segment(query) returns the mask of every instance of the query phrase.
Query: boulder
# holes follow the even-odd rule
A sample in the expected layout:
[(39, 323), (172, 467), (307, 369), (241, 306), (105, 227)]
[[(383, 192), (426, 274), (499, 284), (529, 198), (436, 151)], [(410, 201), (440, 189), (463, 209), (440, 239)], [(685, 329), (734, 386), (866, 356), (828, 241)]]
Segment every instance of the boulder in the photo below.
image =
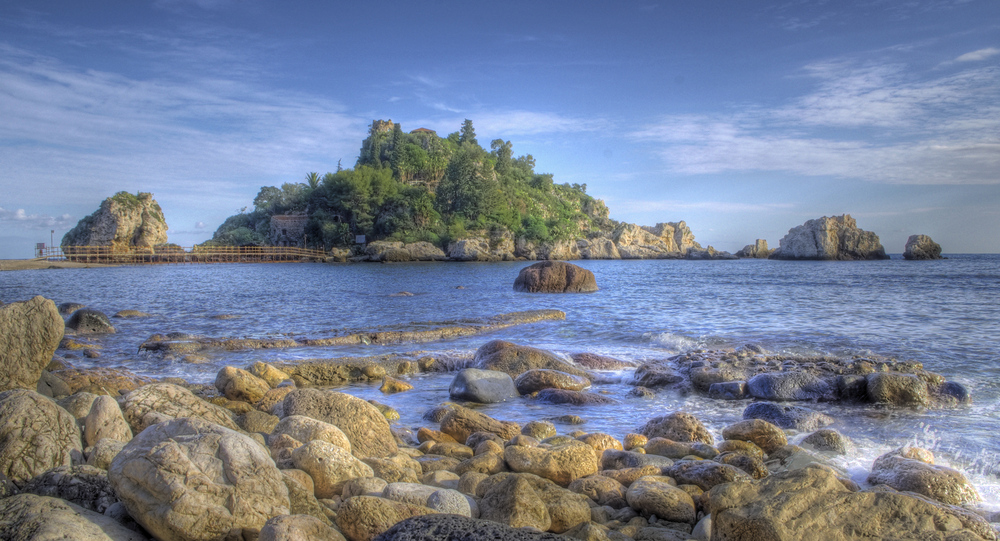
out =
[(617, 400), (603, 395), (589, 392), (561, 389), (550, 388), (543, 389), (535, 394), (535, 399), (541, 402), (551, 404), (568, 404), (580, 406), (607, 405), (618, 404)]
[(56, 497), (96, 512), (103, 513), (112, 505), (119, 501), (111, 485), (106, 470), (86, 465), (78, 466), (61, 466), (51, 469), (27, 482), (20, 492), (34, 494), (40, 496)]
[(557, 431), (555, 425), (548, 421), (534, 420), (527, 423), (522, 427), (521, 434), (532, 437), (540, 441), (547, 438), (552, 437), (557, 435)]
[(161, 209), (151, 194), (141, 192), (134, 195), (122, 191), (104, 200), (97, 211), (79, 221), (77, 225), (63, 236), (61, 246), (111, 246), (113, 251), (125, 251), (138, 247), (151, 248), (158, 245), (167, 243), (167, 226)]
[(532, 526), (538, 529), (561, 533), (590, 520), (589, 498), (560, 487), (550, 481), (528, 473), (499, 473), (480, 483), (477, 487), (477, 496), (481, 496), (480, 505), (480, 517), (514, 527)]
[(280, 420), (271, 432), (271, 437), (276, 437), (285, 434), (300, 442), (308, 442), (316, 440), (328, 442), (350, 453), (352, 450), (350, 440), (337, 426), (302, 415), (290, 415)]
[(469, 401), (481, 403), (497, 403), (518, 396), (518, 391), (511, 376), (505, 372), (467, 368), (458, 372), (450, 385), (449, 394), (452, 399)]
[(292, 515), (282, 515), (270, 518), (265, 524), (259, 534), (258, 541), (345, 541), (345, 537), (336, 530), (316, 517), (303, 514), (294, 514)]
[(504, 371), (509, 374), (512, 378), (516, 378), (525, 372), (532, 369), (551, 369), (583, 377), (589, 376), (586, 372), (563, 360), (550, 352), (532, 347), (519, 345), (501, 340), (493, 340), (478, 348), (474, 358), (474, 366), (479, 369)]
[(349, 452), (326, 441), (313, 440), (292, 451), (291, 455), (295, 467), (309, 474), (314, 483), (316, 497), (322, 499), (328, 499), (341, 495), (345, 483), (350, 479), (366, 477), (372, 477), (374, 473), (371, 467), (357, 459)]
[(270, 364), (258, 361), (247, 367), (247, 371), (254, 376), (263, 380), (273, 389), (278, 387), (282, 382), (292, 377), (286, 372), (281, 370)]
[(217, 406), (199, 398), (186, 388), (167, 383), (145, 385), (129, 393), (125, 398), (122, 408), (125, 417), (134, 433), (139, 433), (152, 424), (168, 419), (194, 417), (233, 430), (240, 430), (235, 422), (233, 413), (223, 407)]
[(0, 539), (23, 541), (48, 541), (52, 540), (81, 541), (147, 541), (147, 537), (125, 527), (112, 518), (73, 504), (58, 498), (39, 496), (32, 494), (20, 494), (8, 498), (0, 499)]
[(714, 442), (713, 438), (705, 426), (694, 416), (685, 412), (675, 412), (670, 414), (653, 418), (636, 431), (648, 438), (660, 437), (669, 439), (679, 442), (700, 442), (711, 446)]
[(826, 415), (808, 408), (799, 406), (781, 405), (770, 402), (757, 402), (747, 406), (743, 413), (743, 419), (761, 419), (784, 429), (790, 429), (806, 431), (813, 430), (827, 426), (833, 423), (834, 419)]
[(667, 521), (694, 524), (696, 520), (696, 509), (694, 501), (688, 493), (672, 484), (672, 479), (660, 476), (646, 476), (637, 480), (627, 489), (626, 498), (630, 507), (646, 517), (653, 516)]
[(926, 235), (911, 235), (907, 240), (904, 248), (903, 257), (907, 260), (925, 260), (942, 259), (942, 247)]
[(108, 317), (103, 313), (97, 310), (84, 308), (74, 312), (66, 322), (64, 327), (78, 334), (108, 334), (117, 332)]
[(539, 262), (522, 269), (515, 281), (513, 286), (515, 291), (533, 293), (576, 293), (597, 291), (596, 281), (593, 272), (573, 264), (562, 261), (555, 261), (549, 260)]
[(821, 429), (812, 433), (802, 440), (801, 445), (804, 447), (811, 448), (820, 451), (830, 452), (838, 454), (847, 454), (853, 447), (853, 443), (845, 436), (836, 430), (830, 429)]
[(927, 383), (917, 375), (888, 372), (877, 372), (866, 375), (866, 391), (868, 402), (898, 406), (926, 406), (930, 404), (930, 395)]
[(598, 474), (576, 479), (568, 485), (568, 490), (588, 497), (599, 505), (606, 505), (616, 509), (626, 506), (626, 487), (620, 482), (610, 477)]
[(263, 398), (265, 394), (271, 390), (271, 386), (264, 380), (254, 375), (248, 371), (230, 366), (226, 366), (219, 371), (214, 383), (217, 390), (229, 400), (242, 401), (254, 404)]
[(854, 491), (847, 489), (833, 471), (820, 466), (808, 466), (801, 469), (772, 475), (759, 481), (726, 484), (713, 488), (708, 494), (709, 507), (712, 511), (712, 539), (740, 540), (763, 539), (807, 539), (821, 541), (856, 539), (904, 539), (936, 541), (955, 540), (996, 540), (997, 534), (982, 517), (960, 508), (937, 504), (932, 501), (903, 493)]
[(571, 359), (578, 365), (586, 369), (599, 370), (620, 370), (634, 367), (635, 363), (603, 355), (586, 352), (581, 353), (575, 353), (570, 355)]
[(592, 447), (584, 442), (572, 441), (568, 443), (547, 448), (537, 447), (511, 446), (506, 447), (504, 451), (504, 458), (512, 471), (530, 473), (554, 482), (559, 485), (565, 487), (576, 479), (597, 473), (599, 466), (597, 455)]
[(35, 391), (44, 368), (51, 362), (64, 334), (64, 323), (53, 301), (37, 296), (27, 301), (0, 305), (0, 392), (17, 388)]
[(131, 516), (158, 539), (211, 540), (243, 535), (247, 537), (255, 536), (270, 517), (290, 513), (290, 500), (282, 475), (264, 448), (248, 436), (197, 418), (178, 418), (151, 426), (136, 436), (113, 460), (109, 472), (111, 483)]
[(674, 479), (679, 484), (697, 486), (706, 492), (716, 485), (751, 479), (751, 476), (739, 468), (710, 460), (684, 460), (677, 463), (665, 470), (665, 474)]
[(614, 449), (606, 449), (601, 455), (601, 463), (600, 468), (603, 470), (615, 470), (629, 468), (640, 468), (646, 466), (655, 466), (659, 468), (670, 467), (675, 463), (670, 459), (662, 456), (631, 451), (621, 451)]
[(443, 261), (448, 257), (443, 250), (426, 241), (411, 243), (404, 245), (402, 249), (405, 250), (413, 261)]
[(52, 468), (82, 462), (82, 444), (80, 430), (73, 416), (51, 400), (33, 391), (15, 389), (0, 393), (0, 473), (19, 485)]
[(362, 495), (349, 498), (343, 502), (337, 512), (336, 525), (349, 541), (370, 541), (400, 521), (416, 516), (435, 513), (430, 508), (394, 501), (379, 497), (367, 496)]
[(378, 408), (359, 398), (343, 393), (313, 389), (296, 389), (288, 394), (283, 401), (283, 410), (285, 415), (304, 415), (336, 426), (346, 435), (351, 444), (351, 452), (358, 457), (385, 457), (397, 454), (398, 448), (390, 430), (389, 423)]
[(653, 437), (648, 440), (644, 448), (647, 454), (663, 456), (673, 459), (680, 459), (689, 456), (697, 456), (701, 458), (709, 459), (719, 454), (720, 451), (714, 447), (700, 442), (676, 442), (667, 438)]
[(637, 368), (633, 374), (632, 379), (628, 382), (632, 385), (653, 388), (667, 386), (682, 382), (685, 379), (674, 371), (667, 360), (657, 360), (644, 363)]
[(735, 254), (738, 258), (767, 259), (771, 254), (773, 250), (769, 250), (767, 242), (765, 239), (757, 239), (753, 245), (747, 245)]
[(794, 260), (880, 260), (889, 258), (879, 240), (877, 234), (859, 229), (851, 216), (846, 214), (838, 217), (825, 217), (807, 221), (802, 225), (790, 229), (787, 235), (780, 240), (780, 246), (770, 257), (771, 259)]
[(96, 442), (88, 451), (86, 465), (93, 466), (107, 471), (114, 458), (124, 447), (127, 442), (108, 438), (104, 438)]
[(874, 461), (871, 473), (866, 481), (873, 485), (884, 484), (897, 490), (912, 492), (926, 496), (944, 504), (959, 505), (975, 503), (982, 500), (975, 488), (961, 472), (944, 466), (931, 464), (901, 455), (897, 451), (882, 455)]
[(522, 528), (514, 528), (494, 521), (479, 519), (473, 519), (456, 515), (443, 514), (439, 515), (423, 515), (401, 521), (377, 537), (374, 541), (499, 541), (565, 541), (566, 537), (550, 533), (537, 532)]
[(106, 395), (102, 395), (95, 398), (91, 408), (84, 421), (84, 439), (87, 447), (94, 446), (99, 439), (108, 438), (128, 443), (134, 437), (131, 429), (126, 421), (116, 400)]
[(473, 433), (482, 432), (494, 434), (504, 440), (508, 440), (520, 434), (520, 427), (517, 423), (497, 420), (477, 411), (462, 407), (456, 407), (450, 411), (442, 418), (440, 426), (441, 431), (451, 436), (458, 442), (465, 442)]
[(104, 394), (116, 397), (120, 394), (125, 394), (145, 385), (156, 382), (151, 378), (137, 375), (128, 370), (121, 368), (111, 368), (96, 367), (92, 368), (74, 368), (64, 369), (52, 372), (69, 386), (71, 393), (75, 393), (83, 391), (95, 394)]
[(759, 419), (749, 419), (728, 426), (723, 429), (723, 437), (727, 440), (739, 440), (752, 442), (762, 449), (767, 455), (787, 444), (787, 437), (781, 428), (769, 422)]
[(584, 377), (550, 369), (532, 369), (521, 374), (513, 381), (518, 393), (529, 394), (548, 388), (563, 389), (574, 391), (580, 391), (591, 386), (591, 381)]
[(771, 372), (759, 374), (751, 378), (747, 383), (747, 391), (751, 396), (762, 400), (779, 401), (816, 400), (830, 400), (836, 397), (836, 387), (828, 381), (808, 372), (802, 371), (793, 371), (789, 372)]
[(463, 239), (449, 245), (447, 252), (448, 258), (457, 261), (497, 261), (501, 258), (491, 253), (489, 241), (486, 238), (476, 237), (475, 238)]
[(413, 385), (409, 383), (387, 375), (383, 377), (383, 381), (379, 389), (383, 394), (393, 394), (408, 391), (414, 389)]

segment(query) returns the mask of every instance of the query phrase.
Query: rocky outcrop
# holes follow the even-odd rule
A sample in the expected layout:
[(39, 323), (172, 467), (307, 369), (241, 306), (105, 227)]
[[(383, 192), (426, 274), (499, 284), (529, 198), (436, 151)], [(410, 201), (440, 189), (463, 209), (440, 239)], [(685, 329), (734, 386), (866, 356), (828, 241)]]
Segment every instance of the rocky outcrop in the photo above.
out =
[(364, 249), (364, 253), (369, 261), (382, 262), (432, 261), (442, 261), (448, 257), (443, 250), (428, 242), (419, 242), (407, 244), (396, 241), (375, 241), (368, 244)]
[(735, 254), (738, 258), (766, 259), (774, 252), (768, 248), (767, 240), (763, 239), (757, 239), (754, 245), (747, 245)]
[(460, 240), (449, 245), (447, 252), (448, 258), (457, 261), (499, 261), (503, 259), (502, 255), (498, 255), (491, 250), (490, 244), (488, 239), (480, 237), (471, 238)]
[(17, 388), (35, 390), (45, 368), (50, 362), (63, 336), (64, 330), (64, 323), (53, 301), (37, 296), (28, 301), (7, 304), (0, 307), (0, 392)]
[(572, 293), (597, 291), (596, 281), (593, 272), (578, 266), (562, 261), (542, 261), (522, 269), (515, 281), (513, 286), (515, 291), (534, 293)]
[(804, 224), (790, 229), (787, 235), (781, 239), (780, 246), (770, 257), (771, 259), (792, 260), (872, 260), (889, 259), (876, 234), (858, 228), (855, 220), (849, 214), (836, 217), (824, 217), (808, 221)]
[(110, 246), (117, 250), (127, 250), (139, 247), (150, 248), (167, 242), (167, 226), (161, 208), (149, 193), (140, 193), (133, 195), (123, 191), (103, 201), (99, 209), (89, 216), (84, 218), (64, 236), (61, 242), (61, 246)]
[(588, 377), (588, 373), (563, 360), (552, 353), (545, 350), (515, 344), (501, 340), (493, 340), (478, 348), (474, 358), (474, 366), (479, 369), (504, 371), (509, 374), (512, 378), (516, 378), (526, 371), (534, 369), (550, 369), (584, 377)]
[(906, 242), (903, 255), (904, 259), (909, 260), (925, 260), (942, 259), (941, 253), (942, 251), (941, 246), (935, 242), (928, 235), (911, 235)]

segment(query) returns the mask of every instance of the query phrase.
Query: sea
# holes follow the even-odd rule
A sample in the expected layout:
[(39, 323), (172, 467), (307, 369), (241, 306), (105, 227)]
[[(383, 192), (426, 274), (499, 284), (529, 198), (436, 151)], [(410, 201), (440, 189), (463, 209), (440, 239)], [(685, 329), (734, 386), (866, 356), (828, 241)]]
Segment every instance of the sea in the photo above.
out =
[[(515, 277), (529, 262), (465, 263), (328, 264), (309, 263), (132, 266), (92, 269), (50, 269), (0, 273), (0, 300), (7, 303), (42, 295), (58, 303), (77, 302), (111, 315), (125, 308), (150, 313), (148, 318), (112, 319), (118, 333), (95, 337), (101, 357), (68, 356), (69, 365), (123, 367), (143, 376), (184, 378), (193, 383), (211, 383), (222, 366), (387, 354), (426, 354), (457, 359), (468, 358), (488, 340), (502, 339), (563, 354), (591, 352), (639, 362), (662, 359), (695, 349), (727, 349), (752, 344), (774, 353), (848, 357), (874, 355), (920, 361), (925, 367), (969, 388), (973, 404), (940, 409), (882, 408), (852, 404), (800, 403), (837, 419), (832, 427), (853, 439), (855, 450), (833, 461), (862, 486), (875, 457), (906, 444), (933, 450), (937, 463), (962, 470), (982, 494), (986, 510), (1000, 509), (1000, 255), (950, 255), (938, 261), (906, 261), (896, 254), (891, 260), (866, 262), (718, 261), (654, 260), (573, 262), (594, 272), (600, 291), (588, 294), (531, 294), (512, 291)], [(749, 401), (722, 401), (666, 390), (647, 400), (628, 396), (630, 370), (606, 373), (592, 389), (616, 400), (618, 404), (589, 406), (543, 405), (523, 397), (479, 408), (495, 418), (520, 422), (574, 414), (586, 420), (582, 426), (556, 425), (562, 434), (577, 429), (623, 437), (654, 417), (681, 410), (696, 415), (720, 441), (722, 427), (740, 420)], [(322, 337), (339, 331), (419, 329), (443, 322), (484, 319), (507, 312), (552, 308), (566, 312), (566, 320), (538, 322), (469, 337), (414, 344), (341, 346), (245, 351), (201, 351), (200, 358), (141, 351), (139, 345), (153, 334), (179, 332), (214, 338)], [(353, 384), (336, 389), (398, 409), (402, 428), (437, 427), (422, 415), (446, 400), (454, 373), (429, 373), (407, 376), (414, 390), (384, 396), (375, 384)], [(793, 444), (808, 434), (790, 432)]]

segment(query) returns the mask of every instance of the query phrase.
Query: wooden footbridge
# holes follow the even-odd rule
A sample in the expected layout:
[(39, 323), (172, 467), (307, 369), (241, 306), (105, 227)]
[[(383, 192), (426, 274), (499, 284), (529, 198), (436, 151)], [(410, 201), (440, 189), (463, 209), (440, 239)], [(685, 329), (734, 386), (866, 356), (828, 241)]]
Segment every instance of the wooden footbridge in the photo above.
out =
[(317, 262), (323, 262), (328, 255), (322, 250), (293, 247), (247, 246), (197, 246), (186, 248), (177, 246), (120, 248), (109, 246), (62, 246), (60, 247), (39, 247), (36, 251), (36, 259), (67, 261), (85, 263), (121, 265), (180, 264), (237, 263)]

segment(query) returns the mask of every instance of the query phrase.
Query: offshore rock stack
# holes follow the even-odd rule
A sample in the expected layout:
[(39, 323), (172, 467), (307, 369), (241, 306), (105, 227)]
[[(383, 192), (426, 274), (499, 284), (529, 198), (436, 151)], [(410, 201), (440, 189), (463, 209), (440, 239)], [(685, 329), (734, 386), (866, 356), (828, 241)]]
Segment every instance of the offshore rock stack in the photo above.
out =
[[(580, 418), (535, 419), (521, 425), (448, 400), (424, 413), (425, 424), (414, 430), (392, 425), (399, 413), (384, 405), (323, 387), (344, 382), (343, 375), (357, 374), (355, 381), (383, 382), (383, 392), (408, 392), (404, 380), (416, 372), (463, 368), (451, 389), (467, 400), (481, 396), (511, 401), (563, 400), (600, 407), (621, 407), (592, 389), (607, 380), (594, 370), (628, 367), (630, 362), (589, 354), (573, 355), (575, 364), (552, 352), (497, 340), (486, 343), (464, 365), (449, 367), (428, 357), (414, 362), (391, 356), (341, 361), (328, 371), (313, 363), (277, 365), (262, 362), (219, 370), (213, 385), (191, 385), (179, 380), (151, 381), (122, 369), (54, 370), (64, 386), (51, 399), (29, 388), (39, 383), (37, 355), (51, 355), (56, 333), (33, 348), (3, 344), (3, 381), (16, 382), (0, 396), (0, 539), (43, 538), (138, 540), (286, 539), (412, 540), (561, 539), (936, 539), (997, 540), (997, 534), (977, 507), (981, 497), (961, 472), (939, 465), (929, 450), (903, 447), (875, 459), (863, 489), (829, 459), (850, 449), (851, 441), (827, 426), (834, 420), (805, 406), (817, 400), (882, 404), (885, 408), (946, 406), (970, 400), (964, 388), (914, 363), (875, 358), (845, 360), (775, 355), (751, 347), (733, 351), (702, 351), (634, 366), (630, 381), (640, 396), (669, 388), (727, 399), (753, 397), (741, 420), (724, 427), (718, 440), (695, 415), (676, 410), (621, 429), (625, 437), (577, 429)], [(798, 445), (788, 444), (791, 430), (809, 433)], [(2, 337), (26, 333), (8, 325)], [(55, 305), (43, 299), (34, 301), (53, 313)], [(24, 309), (14, 302), (0, 311)]]

